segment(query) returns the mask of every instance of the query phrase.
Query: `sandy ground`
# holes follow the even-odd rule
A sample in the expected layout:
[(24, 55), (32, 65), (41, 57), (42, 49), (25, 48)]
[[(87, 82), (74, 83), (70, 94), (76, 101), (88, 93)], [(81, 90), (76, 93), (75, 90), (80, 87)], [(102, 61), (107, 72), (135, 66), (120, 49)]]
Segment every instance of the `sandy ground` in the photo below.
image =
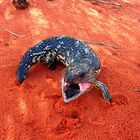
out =
[[(140, 0), (117, 0), (117, 2), (121, 3), (122, 7), (118, 8), (107, 4), (101, 4), (95, 5), (90, 2), (90, 0), (55, 0), (51, 1), (39, 0), (30, 0), (31, 8), (24, 10), (18, 10), (8, 1), (0, 0), (0, 84), (0, 140), (52, 140), (61, 140), (65, 139), (78, 140), (136, 140), (140, 139), (140, 92), (136, 92), (135, 89), (140, 89), (140, 4)], [(98, 55), (102, 63), (102, 69), (98, 79), (99, 79), (108, 85), (113, 100), (112, 106), (104, 101), (99, 90), (95, 88), (78, 99), (68, 104), (64, 104), (59, 83), (61, 72), (64, 68), (62, 64), (54, 71), (48, 71), (46, 64), (39, 64), (32, 67), (28, 76), (22, 85), (18, 85), (16, 81), (16, 70), (19, 62), (22, 56), (27, 50), (27, 49), (43, 39), (53, 36), (62, 35), (74, 37), (86, 41), (103, 41), (118, 46), (118, 49), (114, 49), (100, 46), (90, 45), (90, 46)], [(11, 31), (22, 36), (19, 37), (8, 32)]]

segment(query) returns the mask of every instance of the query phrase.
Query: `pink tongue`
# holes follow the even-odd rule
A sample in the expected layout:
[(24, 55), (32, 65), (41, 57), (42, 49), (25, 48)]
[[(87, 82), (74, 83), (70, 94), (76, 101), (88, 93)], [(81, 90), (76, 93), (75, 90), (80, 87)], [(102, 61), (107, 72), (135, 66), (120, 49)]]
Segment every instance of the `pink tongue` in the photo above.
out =
[(79, 86), (80, 86), (80, 90), (83, 91), (84, 91), (91, 87), (91, 83), (80, 83)]
[[(90, 88), (92, 85), (91, 83), (79, 83), (81, 93), (82, 92), (83, 92)], [(66, 86), (66, 82), (65, 84), (64, 79), (61, 80), (62, 84), (62, 88), (64, 88)]]

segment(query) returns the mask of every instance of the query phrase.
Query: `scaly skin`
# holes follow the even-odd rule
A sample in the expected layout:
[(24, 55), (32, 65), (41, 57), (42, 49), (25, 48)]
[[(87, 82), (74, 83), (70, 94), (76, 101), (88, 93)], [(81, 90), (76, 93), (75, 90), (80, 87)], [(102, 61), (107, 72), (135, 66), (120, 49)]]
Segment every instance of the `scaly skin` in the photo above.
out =
[[(63, 36), (59, 36), (61, 37), (55, 37), (49, 38), (40, 42), (31, 48), (25, 53), (20, 62), (17, 72), (17, 79), (19, 83), (22, 83), (28, 73), (30, 67), (35, 64), (38, 63), (43, 62), (47, 62), (48, 64), (48, 68), (51, 69), (55, 69), (58, 61), (62, 62), (63, 64), (67, 66), (62, 75), (62, 77), (66, 83), (73, 84), (74, 85), (81, 83), (93, 83), (94, 86), (97, 87), (101, 88), (103, 95), (104, 99), (110, 102), (112, 102), (112, 100), (107, 87), (106, 86), (106, 85), (99, 81), (97, 83), (96, 78), (96, 77), (100, 69), (100, 61), (95, 53), (92, 49), (87, 46), (87, 42), (80, 41), (80, 40), (69, 37)], [(71, 91), (76, 92), (77, 89), (71, 89)]]

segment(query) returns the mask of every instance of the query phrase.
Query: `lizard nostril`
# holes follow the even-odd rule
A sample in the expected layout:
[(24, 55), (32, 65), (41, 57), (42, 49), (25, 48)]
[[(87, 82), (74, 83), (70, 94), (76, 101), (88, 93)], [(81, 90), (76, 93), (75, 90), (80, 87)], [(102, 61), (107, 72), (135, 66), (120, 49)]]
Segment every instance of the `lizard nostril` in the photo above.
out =
[(66, 81), (71, 83), (74, 79), (74, 78), (72, 74), (68, 74), (67, 78), (66, 76)]

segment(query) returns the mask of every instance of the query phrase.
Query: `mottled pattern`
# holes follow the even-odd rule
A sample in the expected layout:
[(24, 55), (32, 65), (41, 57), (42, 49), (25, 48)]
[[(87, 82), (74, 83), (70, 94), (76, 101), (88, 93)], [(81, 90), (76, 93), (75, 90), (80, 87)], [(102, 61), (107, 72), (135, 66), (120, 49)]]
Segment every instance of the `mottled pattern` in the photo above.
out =
[(100, 68), (100, 62), (96, 55), (92, 50), (92, 49), (87, 46), (87, 43), (70, 37), (61, 36), (59, 37), (53, 37), (46, 40), (44, 40), (34, 46), (27, 51), (23, 57), (19, 65), (19, 67), (17, 71), (17, 78), (20, 84), (21, 83), (22, 83), (26, 76), (28, 72), (30, 67), (34, 64), (41, 62), (47, 62), (48, 64), (48, 68), (52, 70), (56, 68), (57, 61), (64, 63), (67, 67), (64, 71), (62, 77), (63, 80), (64, 78), (64, 83), (62, 87), (62, 91), (63, 95), (67, 99), (63, 98), (66, 103), (76, 99), (77, 98), (83, 94), (88, 91), (88, 89), (82, 90), (80, 88), (79, 84), (82, 83), (92, 83), (95, 87), (100, 87), (103, 94), (104, 99), (112, 103), (112, 99), (106, 86), (106, 85), (99, 81), (97, 83), (96, 78), (96, 77), (99, 72)]
[(90, 48), (83, 42), (77, 39), (76, 39), (69, 37), (65, 37), (61, 36), (63, 37), (58, 37), (50, 38), (46, 40), (42, 41), (42, 50), (45, 51), (49, 49), (53, 52), (55, 53), (58, 58), (59, 61), (59, 57), (61, 62), (61, 60), (63, 61), (65, 65), (67, 65), (73, 62), (78, 62), (87, 63), (92, 66), (98, 68), (100, 63), (96, 55), (91, 48)]
[(67, 66), (72, 63), (86, 64), (86, 66), (90, 68), (95, 68), (93, 69), (98, 70), (100, 67), (100, 62), (95, 53), (83, 42), (77, 39), (76, 39), (69, 37), (62, 36), (60, 37), (53, 37), (46, 40), (44, 40), (40, 42), (28, 50), (23, 57), (20, 63), (17, 73), (17, 77), (19, 82), (21, 83), (24, 79), (26, 76), (31, 65), (38, 63), (41, 61), (44, 61), (49, 63), (53, 63), (54, 60), (60, 61), (64, 63)]

